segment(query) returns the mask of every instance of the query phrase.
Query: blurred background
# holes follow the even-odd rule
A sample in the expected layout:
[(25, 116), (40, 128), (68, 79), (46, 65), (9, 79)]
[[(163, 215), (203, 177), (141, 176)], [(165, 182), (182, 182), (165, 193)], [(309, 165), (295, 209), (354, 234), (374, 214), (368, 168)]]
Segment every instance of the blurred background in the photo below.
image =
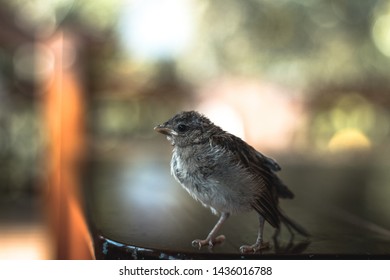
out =
[[(284, 169), (281, 175), (297, 195), (307, 196), (315, 203), (327, 197), (336, 204), (352, 223), (366, 226), (390, 239), (390, 157), (390, 0), (336, 0), (247, 0), (243, 1), (225, 0), (51, 0), (0, 0), (0, 259), (77, 259), (94, 258), (85, 210), (87, 204), (93, 221), (103, 224), (112, 219), (112, 207), (122, 200), (122, 211), (132, 212), (127, 204), (138, 205), (143, 212), (148, 210), (145, 200), (166, 204), (180, 189), (169, 175), (169, 161), (171, 148), (165, 139), (153, 131), (154, 126), (165, 121), (178, 111), (192, 109), (199, 110), (224, 129), (237, 135), (264, 153), (277, 159)], [(320, 231), (321, 225), (308, 220), (309, 228)], [(118, 191), (115, 199), (110, 199), (110, 193)]]

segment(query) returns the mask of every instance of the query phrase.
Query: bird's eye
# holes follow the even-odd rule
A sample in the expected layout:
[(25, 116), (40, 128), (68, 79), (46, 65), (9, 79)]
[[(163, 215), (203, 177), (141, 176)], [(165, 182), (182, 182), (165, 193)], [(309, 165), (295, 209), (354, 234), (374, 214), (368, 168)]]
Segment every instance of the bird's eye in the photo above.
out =
[(184, 132), (188, 130), (188, 126), (183, 124), (179, 124), (177, 127), (178, 132)]

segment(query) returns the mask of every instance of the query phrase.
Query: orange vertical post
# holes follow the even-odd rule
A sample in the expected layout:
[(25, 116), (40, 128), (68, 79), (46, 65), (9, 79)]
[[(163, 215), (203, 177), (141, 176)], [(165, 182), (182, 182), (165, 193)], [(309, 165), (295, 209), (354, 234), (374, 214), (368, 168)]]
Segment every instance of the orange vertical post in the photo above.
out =
[(84, 157), (85, 145), (85, 109), (83, 96), (82, 83), (80, 77), (77, 57), (78, 53), (78, 41), (73, 37), (63, 32), (59, 32), (45, 44), (52, 54), (53, 60), (50, 76), (44, 86), (43, 101), (43, 116), (48, 147), (46, 160), (48, 169), (47, 192), (47, 209), (49, 224), (53, 236), (55, 259), (93, 259), (93, 254), (91, 240), (83, 211), (81, 194), (80, 175), (80, 165)]

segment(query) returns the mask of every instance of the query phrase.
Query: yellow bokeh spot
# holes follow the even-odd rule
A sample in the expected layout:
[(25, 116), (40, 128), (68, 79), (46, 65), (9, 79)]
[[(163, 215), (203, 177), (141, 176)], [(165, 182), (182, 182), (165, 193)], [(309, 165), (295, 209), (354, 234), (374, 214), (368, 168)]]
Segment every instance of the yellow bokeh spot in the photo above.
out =
[(372, 34), (373, 36), (374, 42), (377, 47), (384, 55), (389, 56), (390, 56), (390, 15), (383, 15), (378, 18), (375, 23), (372, 30)]
[(371, 145), (371, 141), (363, 132), (358, 129), (352, 128), (347, 128), (338, 131), (333, 135), (328, 144), (329, 150), (333, 152), (353, 150), (366, 150), (370, 149)]

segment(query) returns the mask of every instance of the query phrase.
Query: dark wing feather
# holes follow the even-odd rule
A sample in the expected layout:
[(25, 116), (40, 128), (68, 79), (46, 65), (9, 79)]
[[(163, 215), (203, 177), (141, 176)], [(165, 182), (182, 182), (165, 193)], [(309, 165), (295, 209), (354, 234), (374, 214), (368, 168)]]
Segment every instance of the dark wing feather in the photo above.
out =
[(274, 160), (264, 155), (245, 142), (241, 139), (229, 133), (222, 134), (219, 134), (211, 137), (211, 142), (224, 148), (229, 150), (235, 154), (238, 162), (247, 168), (253, 173), (264, 178), (267, 184), (267, 187), (270, 188), (272, 193), (276, 193), (276, 197), (293, 199), (294, 195), (282, 181), (278, 178), (274, 172), (280, 171), (281, 169), (280, 165)]
[(245, 168), (259, 180), (257, 197), (254, 200), (252, 207), (268, 221), (273, 227), (279, 227), (280, 222), (278, 209), (277, 208), (277, 195), (276, 184), (280, 181), (273, 172), (274, 171), (280, 170), (279, 165), (273, 160), (261, 154), (241, 139), (228, 133), (224, 133), (210, 136), (210, 145), (224, 149), (230, 152), (234, 155), (233, 159), (235, 164), (239, 164)]
[(272, 171), (278, 171), (282, 168), (272, 159), (265, 156), (256, 150), (241, 139), (231, 134), (225, 132), (224, 134), (214, 135), (210, 137), (210, 141), (211, 145), (220, 147), (233, 153), (236, 157), (237, 162), (252, 170), (260, 175), (268, 175), (272, 173)]
[(273, 171), (275, 171), (276, 172), (281, 170), (281, 168), (279, 164), (274, 160), (271, 158), (267, 157), (259, 152), (258, 151), (254, 151), (257, 153), (257, 157), (262, 159), (265, 165)]

